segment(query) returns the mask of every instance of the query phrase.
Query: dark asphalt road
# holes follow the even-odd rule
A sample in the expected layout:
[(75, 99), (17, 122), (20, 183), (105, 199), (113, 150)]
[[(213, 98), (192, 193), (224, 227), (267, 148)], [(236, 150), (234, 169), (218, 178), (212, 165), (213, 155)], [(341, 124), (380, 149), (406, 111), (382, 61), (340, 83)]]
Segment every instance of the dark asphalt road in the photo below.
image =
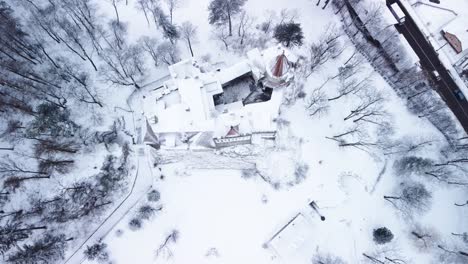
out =
[(466, 98), (463, 100), (458, 97), (456, 93), (460, 89), (449, 72), (440, 60), (437, 52), (405, 8), (401, 3), (400, 0), (387, 0), (387, 5), (390, 9), (390, 4), (397, 3), (405, 14), (406, 15), (405, 20), (402, 24), (396, 25), (397, 29), (406, 39), (419, 58), (420, 60), (421, 66), (429, 72), (437, 71), (440, 76), (440, 78), (433, 77), (437, 87), (437, 91), (460, 122), (466, 133), (468, 133), (468, 102)]

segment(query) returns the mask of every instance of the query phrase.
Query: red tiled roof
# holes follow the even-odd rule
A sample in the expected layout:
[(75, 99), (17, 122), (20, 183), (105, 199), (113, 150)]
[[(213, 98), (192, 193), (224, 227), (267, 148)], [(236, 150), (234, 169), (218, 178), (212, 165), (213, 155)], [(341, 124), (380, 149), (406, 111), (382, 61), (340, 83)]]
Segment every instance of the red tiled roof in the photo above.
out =
[(230, 129), (226, 135), (226, 137), (230, 137), (239, 136), (239, 127), (238, 125), (236, 126), (231, 126), (231, 128)]
[(284, 68), (284, 64), (287, 63), (287, 59), (283, 51), (283, 54), (282, 54), (277, 57), (277, 61), (273, 69), (273, 76), (277, 77), (281, 77), (283, 74)]
[(462, 43), (461, 42), (457, 36), (448, 32), (445, 32), (444, 30), (443, 35), (444, 37), (447, 41), (457, 53), (461, 53), (463, 49), (462, 47)]

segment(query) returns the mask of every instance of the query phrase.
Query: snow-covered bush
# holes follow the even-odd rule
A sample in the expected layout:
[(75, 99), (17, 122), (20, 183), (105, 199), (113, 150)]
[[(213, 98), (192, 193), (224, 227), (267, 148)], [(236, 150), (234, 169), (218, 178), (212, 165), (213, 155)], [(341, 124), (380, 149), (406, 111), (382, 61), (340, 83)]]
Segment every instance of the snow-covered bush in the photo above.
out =
[(384, 244), (390, 242), (394, 237), (393, 233), (387, 228), (386, 227), (382, 227), (380, 228), (374, 229), (373, 234), (373, 239), (375, 243), (380, 244)]
[(142, 205), (138, 210), (138, 214), (141, 219), (147, 220), (149, 219), (155, 214), (156, 210), (155, 208), (149, 205)]
[(141, 219), (137, 218), (132, 218), (129, 222), (129, 228), (133, 231), (139, 230), (142, 226), (142, 222)]
[(303, 181), (307, 176), (309, 169), (309, 165), (303, 162), (299, 162), (301, 163), (296, 163), (294, 172), (295, 180), (297, 184)]
[(99, 242), (91, 246), (87, 246), (86, 251), (85, 249), (84, 254), (88, 260), (95, 260), (99, 262), (103, 262), (108, 260), (109, 258), (109, 254), (107, 250), (107, 244), (106, 244), (102, 242)]
[(312, 264), (346, 264), (346, 262), (342, 259), (339, 257), (329, 254), (327, 254), (319, 252), (320, 253), (315, 254), (315, 255), (312, 259)]
[(430, 209), (432, 200), (432, 195), (426, 188), (423, 184), (415, 182), (409, 182), (400, 184), (399, 193), (401, 193), (397, 196), (384, 196), (384, 200), (385, 199), (390, 202), (405, 214), (410, 216), (413, 212), (413, 211), (421, 213), (426, 211)]
[(242, 169), (241, 176), (242, 178), (247, 179), (254, 177), (255, 177), (256, 173), (257, 172), (253, 169), (244, 169), (243, 171)]
[(432, 196), (432, 195), (426, 188), (423, 184), (417, 183), (415, 184), (410, 184), (405, 186), (402, 191), (402, 199), (409, 205), (414, 208), (418, 210), (424, 211), (429, 209)]
[(151, 202), (158, 202), (160, 199), (160, 195), (159, 191), (158, 191), (154, 189), (150, 191), (147, 195), (147, 200)]
[(423, 174), (432, 166), (433, 162), (432, 160), (424, 158), (413, 156), (407, 156), (402, 158), (395, 161), (394, 163), (394, 167), (395, 171), (398, 176), (402, 175), (419, 174)]

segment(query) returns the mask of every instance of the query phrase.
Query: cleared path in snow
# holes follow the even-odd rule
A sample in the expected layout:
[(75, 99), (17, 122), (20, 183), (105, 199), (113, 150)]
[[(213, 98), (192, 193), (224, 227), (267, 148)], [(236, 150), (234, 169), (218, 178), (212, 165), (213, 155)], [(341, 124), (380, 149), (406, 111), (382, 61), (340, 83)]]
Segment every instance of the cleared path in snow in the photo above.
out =
[(139, 146), (136, 148), (138, 157), (137, 164), (137, 168), (133, 184), (129, 193), (120, 203), (97, 228), (65, 261), (66, 264), (78, 264), (85, 261), (85, 257), (84, 252), (88, 246), (92, 245), (106, 236), (113, 228), (137, 203), (152, 187), (153, 177), (153, 172), (151, 168), (151, 163), (147, 154), (148, 149), (144, 146)]
[[(133, 183), (129, 192), (123, 199), (95, 230), (82, 242), (78, 248), (74, 249), (64, 262), (64, 264), (76, 264), (83, 263), (86, 259), (84, 253), (87, 247), (92, 245), (105, 237), (125, 216), (152, 187), (154, 177), (152, 168), (151, 155), (149, 147), (141, 144), (141, 140), (145, 132), (141, 129), (144, 128), (145, 120), (140, 117), (135, 118), (135, 109), (137, 113), (141, 111), (138, 102), (141, 91), (136, 91), (131, 94), (127, 100), (129, 111), (124, 109), (124, 118), (131, 121), (129, 123), (133, 124), (132, 131), (125, 131), (133, 140), (137, 139), (139, 145), (135, 145), (134, 149), (137, 155), (137, 160), (136, 164), (137, 168), (133, 179)], [(154, 174), (159, 173), (155, 171)]]

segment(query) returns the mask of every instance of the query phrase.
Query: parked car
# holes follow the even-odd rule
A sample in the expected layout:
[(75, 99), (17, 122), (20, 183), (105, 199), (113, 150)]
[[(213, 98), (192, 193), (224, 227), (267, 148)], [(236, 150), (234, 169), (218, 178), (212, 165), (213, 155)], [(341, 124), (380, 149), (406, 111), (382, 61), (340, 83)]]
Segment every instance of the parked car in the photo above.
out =
[(433, 76), (435, 77), (437, 81), (440, 81), (441, 79), (440, 75), (437, 70), (433, 70), (435, 71), (432, 71)]
[(466, 100), (466, 98), (464, 94), (458, 89), (457, 88), (454, 92), (458, 100), (462, 101)]

